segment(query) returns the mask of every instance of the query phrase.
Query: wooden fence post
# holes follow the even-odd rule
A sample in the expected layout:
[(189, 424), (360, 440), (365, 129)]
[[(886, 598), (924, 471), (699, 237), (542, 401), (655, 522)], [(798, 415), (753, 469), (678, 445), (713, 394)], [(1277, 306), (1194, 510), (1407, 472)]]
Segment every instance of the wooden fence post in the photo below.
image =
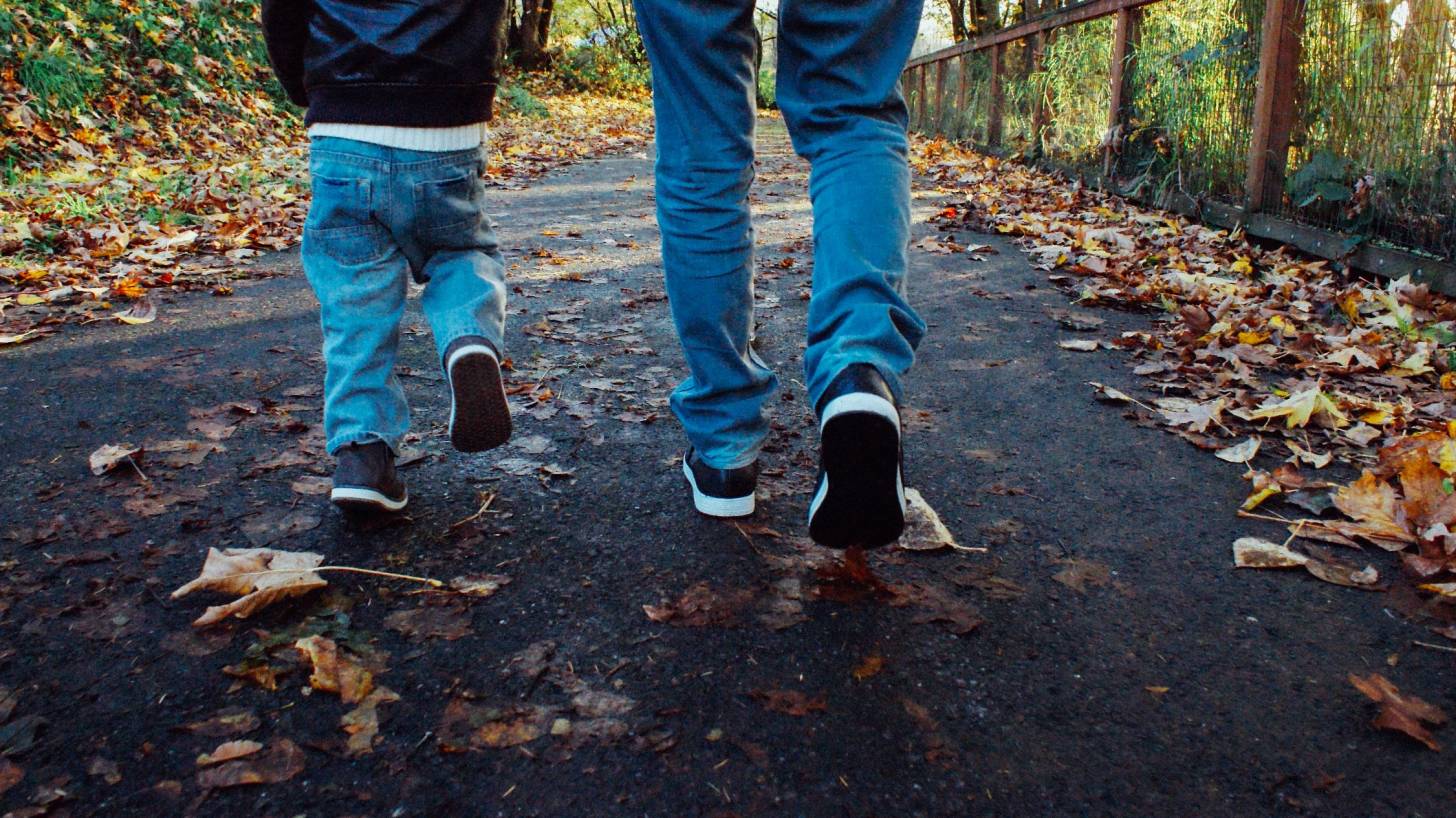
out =
[(955, 129), (954, 138), (961, 139), (964, 135), (966, 99), (966, 90), (968, 82), (967, 73), (967, 54), (961, 54), (956, 58), (957, 72), (956, 70), (957, 83), (954, 115)]
[(985, 142), (988, 148), (995, 149), (1000, 147), (1003, 139), (1004, 115), (1004, 99), (1003, 76), (1005, 64), (1005, 44), (997, 43), (991, 47), (990, 64), (990, 82), (987, 127)]
[(927, 81), (928, 65), (924, 64), (919, 66), (918, 79), (919, 115), (917, 119), (917, 130), (924, 131), (926, 113), (928, 108), (927, 89)]
[(1128, 90), (1128, 81), (1139, 44), (1142, 12), (1140, 8), (1136, 9), (1121, 8), (1116, 16), (1110, 71), (1110, 98), (1108, 128), (1105, 142), (1104, 177), (1112, 178), (1115, 156), (1125, 135), (1125, 125)]
[(944, 102), (944, 95), (946, 76), (946, 58), (936, 61), (935, 104), (935, 125), (934, 132), (938, 135), (942, 134), (944, 130), (945, 109)]
[[(1044, 135), (1050, 125), (1050, 112), (1049, 87), (1035, 94), (1032, 122), (1031, 147), (1029, 158), (1038, 159), (1044, 155)], [(1050, 31), (1038, 32), (1032, 37), (1031, 73), (1034, 77), (1044, 70), (1045, 52), (1055, 35), (1055, 29)]]
[(1305, 14), (1305, 0), (1266, 0), (1246, 183), (1246, 210), (1251, 213), (1277, 207), (1282, 200), (1290, 139), (1297, 115), (1295, 100)]

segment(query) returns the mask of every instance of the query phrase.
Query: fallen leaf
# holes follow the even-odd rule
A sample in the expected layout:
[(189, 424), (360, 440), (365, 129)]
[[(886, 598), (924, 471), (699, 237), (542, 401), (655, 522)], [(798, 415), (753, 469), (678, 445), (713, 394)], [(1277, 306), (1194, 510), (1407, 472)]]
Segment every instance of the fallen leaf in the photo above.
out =
[(357, 757), (371, 753), (378, 739), (379, 727), (378, 707), (382, 704), (396, 702), (400, 697), (393, 691), (381, 685), (375, 689), (358, 704), (358, 706), (341, 717), (341, 725), (348, 736), (346, 751), (348, 756)]
[(269, 509), (244, 519), (239, 527), (248, 539), (255, 547), (260, 548), (317, 527), (321, 521), (320, 515), (314, 511), (300, 508), (291, 510), (281, 509)]
[(407, 636), (418, 639), (437, 638), (451, 642), (471, 634), (469, 610), (462, 606), (426, 605), (414, 609), (392, 613), (384, 619), (385, 626)]
[(347, 704), (358, 704), (374, 689), (374, 674), (350, 654), (341, 650), (334, 641), (319, 634), (297, 639), (294, 645), (309, 661), (312, 667), (309, 683), (314, 689), (339, 694), (342, 701)]
[(721, 592), (714, 590), (708, 582), (704, 581), (691, 586), (678, 600), (657, 605), (643, 605), (643, 610), (651, 621), (683, 627), (724, 626), (736, 623), (739, 612), (753, 602), (754, 593), (746, 589), (732, 590)]
[(1254, 436), (1238, 444), (1219, 450), (1214, 454), (1218, 458), (1232, 463), (1247, 464), (1256, 456), (1262, 443), (1261, 438)]
[(263, 744), (250, 740), (235, 740), (220, 744), (217, 748), (210, 753), (203, 753), (196, 758), (196, 765), (200, 767), (209, 766), (222, 763), (255, 754), (263, 749)]
[(1065, 567), (1052, 577), (1053, 580), (1079, 593), (1086, 593), (1088, 586), (1103, 587), (1111, 582), (1111, 571), (1109, 567), (1096, 561), (1074, 558), (1069, 558), (1057, 561)]
[(822, 712), (827, 710), (827, 701), (823, 695), (811, 697), (800, 691), (786, 690), (756, 690), (750, 693), (750, 697), (759, 702), (765, 709), (775, 712), (798, 717), (806, 716), (813, 712)]
[(312, 496), (329, 494), (332, 488), (332, 479), (321, 476), (308, 475), (292, 480), (289, 488), (295, 493)]
[(1233, 545), (1235, 568), (1271, 568), (1304, 567), (1311, 559), (1307, 556), (1297, 552), (1284, 545), (1253, 537), (1243, 537), (1236, 540)]
[(269, 745), (267, 753), (259, 756), (231, 761), (203, 769), (197, 773), (197, 783), (203, 790), (218, 789), (245, 785), (281, 783), (294, 777), (305, 769), (305, 758), (302, 750), (289, 739), (281, 738)]
[(583, 718), (596, 718), (625, 715), (636, 707), (636, 701), (626, 696), (600, 691), (586, 690), (572, 697), (572, 706)]
[(135, 459), (142, 454), (143, 448), (123, 445), (107, 444), (92, 452), (89, 457), (89, 464), (91, 472), (97, 476), (101, 476), (125, 463), (135, 464)]
[(478, 597), (487, 597), (492, 595), (502, 587), (510, 582), (510, 576), (495, 574), (484, 574), (482, 575), (458, 576), (451, 579), (449, 585), (452, 590), (466, 595)]
[(262, 722), (253, 710), (231, 707), (221, 710), (210, 718), (184, 725), (182, 729), (197, 735), (212, 737), (220, 737), (245, 734), (257, 729)]
[(943, 523), (937, 513), (915, 488), (905, 488), (904, 493), (907, 506), (905, 529), (897, 543), (898, 548), (916, 551), (928, 551), (959, 547), (953, 535)]
[(1074, 339), (1070, 340), (1063, 340), (1058, 342), (1058, 347), (1067, 350), (1083, 352), (1090, 352), (1098, 350), (1100, 346), (1099, 342), (1095, 340), (1085, 339)]
[(137, 301), (128, 309), (114, 315), (118, 320), (124, 323), (132, 325), (148, 324), (156, 320), (157, 314), (156, 305), (148, 299), (143, 298)]
[(6, 759), (0, 757), (0, 796), (23, 780), (25, 772), (21, 767)]
[(273, 603), (323, 587), (329, 583), (312, 570), (323, 563), (323, 555), (309, 552), (290, 552), (264, 548), (219, 550), (211, 547), (201, 573), (198, 577), (172, 592), (172, 598), (179, 598), (198, 590), (211, 590), (243, 596), (222, 606), (209, 607), (193, 624), (199, 627), (218, 622), (232, 615), (242, 619)]
[(884, 666), (884, 660), (882, 656), (877, 653), (868, 656), (857, 666), (852, 671), (852, 676), (858, 681), (863, 681), (872, 677), (880, 673)]
[(1379, 673), (1371, 673), (1367, 678), (1351, 673), (1348, 679), (1360, 692), (1382, 707), (1372, 723), (1373, 727), (1400, 732), (1436, 751), (1442, 749), (1425, 725), (1441, 726), (1446, 723), (1447, 717), (1441, 709), (1417, 697), (1401, 693), (1397, 687)]
[(1254, 537), (1241, 537), (1233, 545), (1235, 568), (1303, 568), (1311, 575), (1323, 581), (1338, 585), (1373, 590), (1380, 576), (1373, 565), (1360, 569), (1328, 559), (1319, 559), (1295, 551), (1287, 546)]

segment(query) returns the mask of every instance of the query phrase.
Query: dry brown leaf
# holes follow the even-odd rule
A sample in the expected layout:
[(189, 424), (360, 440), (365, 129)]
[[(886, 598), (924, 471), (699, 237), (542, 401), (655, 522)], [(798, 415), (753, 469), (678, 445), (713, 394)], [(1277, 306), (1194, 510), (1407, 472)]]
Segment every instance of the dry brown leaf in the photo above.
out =
[(502, 587), (510, 582), (510, 576), (498, 574), (485, 574), (482, 575), (458, 576), (451, 579), (449, 583), (451, 589), (462, 594), (479, 597), (487, 597), (492, 595)]
[(215, 623), (233, 615), (242, 619), (273, 603), (326, 586), (328, 582), (312, 570), (323, 563), (323, 556), (312, 552), (291, 552), (265, 548), (220, 550), (210, 547), (201, 575), (172, 592), (172, 598), (179, 598), (198, 590), (210, 590), (241, 595), (239, 599), (221, 606), (210, 607), (192, 624), (199, 627)]
[(237, 708), (225, 708), (210, 718), (184, 725), (182, 729), (197, 735), (215, 737), (246, 734), (256, 729), (261, 725), (261, 721), (254, 711)]
[(1414, 542), (1416, 538), (1397, 520), (1398, 508), (1398, 498), (1395, 489), (1369, 470), (1365, 470), (1359, 479), (1337, 490), (1333, 497), (1334, 504), (1340, 511), (1363, 524), (1362, 528), (1370, 537), (1403, 542)]
[(222, 743), (210, 753), (204, 753), (198, 756), (196, 760), (197, 766), (202, 767), (214, 765), (241, 758), (257, 753), (263, 749), (263, 744), (250, 740), (236, 740)]
[(1352, 673), (1348, 678), (1352, 685), (1371, 700), (1381, 705), (1381, 709), (1371, 725), (1377, 728), (1400, 732), (1436, 751), (1442, 749), (1425, 725), (1441, 726), (1446, 723), (1447, 717), (1441, 709), (1417, 697), (1401, 693), (1397, 687), (1379, 673), (1373, 673), (1364, 678)]
[(305, 769), (305, 758), (302, 750), (291, 740), (282, 737), (271, 744), (264, 755), (231, 761), (203, 769), (197, 773), (197, 784), (205, 790), (225, 788), (246, 785), (279, 783), (291, 779)]
[(1380, 578), (1373, 565), (1360, 569), (1328, 559), (1321, 559), (1295, 551), (1287, 546), (1254, 537), (1241, 537), (1233, 543), (1235, 568), (1302, 568), (1317, 578), (1333, 584), (1372, 590)]
[(382, 704), (395, 702), (399, 700), (398, 694), (388, 688), (380, 686), (367, 695), (356, 707), (341, 717), (341, 725), (349, 737), (347, 741), (347, 756), (356, 757), (371, 753), (378, 737), (379, 729), (378, 707)]
[(25, 772), (21, 767), (6, 759), (0, 757), (0, 796), (23, 780)]
[(415, 609), (390, 613), (385, 620), (385, 626), (400, 633), (417, 639), (436, 638), (452, 641), (459, 639), (471, 633), (470, 615), (466, 606), (457, 605), (426, 605)]
[(858, 681), (863, 681), (880, 673), (884, 666), (884, 659), (880, 654), (876, 653), (868, 656), (857, 666), (852, 671), (852, 676)]
[(800, 691), (786, 690), (757, 690), (750, 693), (750, 697), (756, 700), (767, 710), (797, 717), (806, 716), (815, 711), (823, 712), (827, 710), (827, 699), (823, 696), (810, 696)]
[(374, 688), (373, 673), (348, 653), (340, 650), (334, 641), (321, 635), (314, 635), (296, 640), (294, 647), (304, 654), (313, 667), (308, 683), (315, 689), (339, 694), (342, 701), (347, 704), (355, 704), (363, 701)]
[(941, 520), (937, 512), (931, 507), (917, 489), (905, 488), (904, 493), (908, 509), (905, 522), (905, 529), (897, 543), (897, 547), (905, 550), (928, 551), (950, 548), (955, 549), (960, 548), (953, 535)]
[(91, 453), (88, 459), (90, 470), (95, 476), (101, 476), (125, 463), (135, 464), (135, 459), (140, 457), (144, 450), (140, 447), (133, 447), (124, 445), (106, 444)]

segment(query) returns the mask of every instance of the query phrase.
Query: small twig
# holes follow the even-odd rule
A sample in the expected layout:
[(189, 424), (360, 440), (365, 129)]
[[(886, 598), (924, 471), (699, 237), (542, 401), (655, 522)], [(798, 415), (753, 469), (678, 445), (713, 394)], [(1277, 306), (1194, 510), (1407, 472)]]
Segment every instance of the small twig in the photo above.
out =
[(1282, 545), (1287, 548), (1299, 535), (1307, 520), (1299, 520), (1294, 522), (1294, 525), (1290, 535)]
[(1286, 525), (1296, 522), (1307, 522), (1304, 520), (1296, 521), (1274, 515), (1270, 515), (1258, 514), (1240, 509), (1236, 513), (1238, 517), (1274, 522)]
[(477, 512), (450, 525), (448, 529), (452, 530), (466, 524), (479, 520), (488, 512), (490, 507), (497, 495), (496, 491), (483, 495), (483, 501)]
[(1456, 647), (1435, 644), (1418, 641), (1411, 641), (1413, 645), (1430, 649), (1447, 652), (1456, 653)]

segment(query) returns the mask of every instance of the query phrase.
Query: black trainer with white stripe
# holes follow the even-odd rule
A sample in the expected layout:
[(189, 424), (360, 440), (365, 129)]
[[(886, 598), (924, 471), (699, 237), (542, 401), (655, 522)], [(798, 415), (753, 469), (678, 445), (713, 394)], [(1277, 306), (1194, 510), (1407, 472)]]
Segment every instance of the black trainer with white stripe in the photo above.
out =
[(750, 516), (755, 510), (755, 493), (759, 470), (757, 461), (742, 467), (731, 469), (719, 469), (711, 467), (702, 461), (694, 449), (689, 448), (683, 457), (682, 470), (690, 486), (696, 510), (705, 515), (724, 518)]
[(904, 529), (906, 506), (903, 484), (903, 461), (899, 415), (891, 390), (876, 369), (863, 363), (847, 367), (833, 380), (816, 407), (820, 422), (820, 467), (809, 515), (809, 534), (816, 543), (834, 548), (876, 548), (895, 542)]

